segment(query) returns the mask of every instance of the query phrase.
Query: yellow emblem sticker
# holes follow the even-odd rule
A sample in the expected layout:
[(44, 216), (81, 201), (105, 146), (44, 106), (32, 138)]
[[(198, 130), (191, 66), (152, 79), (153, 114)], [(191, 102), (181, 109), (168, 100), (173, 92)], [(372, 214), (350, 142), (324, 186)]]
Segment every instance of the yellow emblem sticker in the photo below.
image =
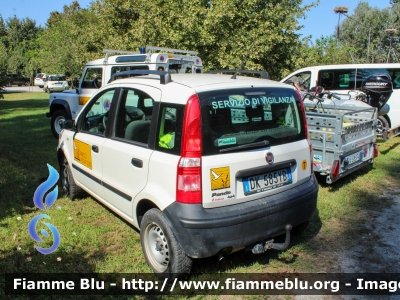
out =
[(227, 188), (230, 188), (230, 172), (229, 167), (222, 167), (220, 168), (216, 168), (210, 169), (211, 190), (215, 190)]
[(306, 170), (307, 166), (307, 160), (303, 160), (301, 166), (302, 166), (302, 170)]
[(74, 140), (74, 160), (82, 164), (92, 170), (91, 146), (83, 142), (78, 140)]

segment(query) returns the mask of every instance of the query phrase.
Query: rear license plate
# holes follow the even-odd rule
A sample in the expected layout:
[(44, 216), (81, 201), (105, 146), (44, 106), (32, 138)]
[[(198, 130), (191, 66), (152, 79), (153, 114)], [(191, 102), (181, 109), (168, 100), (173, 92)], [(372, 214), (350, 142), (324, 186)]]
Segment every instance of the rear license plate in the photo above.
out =
[(244, 178), (243, 177), (244, 193), (245, 195), (249, 195), (258, 193), (273, 189), (282, 186), (292, 183), (292, 176), (290, 167), (285, 169), (279, 170), (272, 172), (250, 177)]
[(344, 160), (348, 162), (348, 164), (352, 164), (362, 159), (362, 152), (357, 152), (355, 153), (354, 153), (344, 158)]

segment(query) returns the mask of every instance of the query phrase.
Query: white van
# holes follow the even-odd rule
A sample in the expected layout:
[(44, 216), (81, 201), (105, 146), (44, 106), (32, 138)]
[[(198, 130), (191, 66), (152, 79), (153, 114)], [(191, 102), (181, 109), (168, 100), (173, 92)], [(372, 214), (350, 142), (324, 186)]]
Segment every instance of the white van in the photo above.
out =
[(343, 94), (348, 94), (349, 91), (359, 89), (364, 79), (371, 75), (378, 74), (390, 74), (393, 85), (393, 92), (385, 108), (386, 110), (389, 105), (389, 113), (380, 116), (378, 122), (380, 122), (383, 128), (387, 130), (400, 127), (400, 63), (387, 63), (385, 64), (352, 64), (336, 65), (314, 66), (301, 69), (294, 72), (280, 81), (289, 84), (299, 83), (303, 89), (308, 90), (312, 87), (321, 86), (326, 90)]

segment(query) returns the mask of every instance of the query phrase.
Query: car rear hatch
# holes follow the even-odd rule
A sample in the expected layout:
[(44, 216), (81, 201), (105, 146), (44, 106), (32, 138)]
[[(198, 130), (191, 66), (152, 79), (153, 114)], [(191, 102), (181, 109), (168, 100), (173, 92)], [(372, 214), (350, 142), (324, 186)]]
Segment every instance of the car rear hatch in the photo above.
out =
[(203, 152), (201, 164), (202, 174), (202, 199), (203, 207), (210, 208), (237, 204), (265, 197), (288, 190), (310, 178), (312, 168), (310, 164), (310, 148), (307, 138), (305, 121), (300, 98), (292, 87), (267, 87), (253, 88), (249, 88), (212, 91), (199, 93), (202, 123), (202, 144)]

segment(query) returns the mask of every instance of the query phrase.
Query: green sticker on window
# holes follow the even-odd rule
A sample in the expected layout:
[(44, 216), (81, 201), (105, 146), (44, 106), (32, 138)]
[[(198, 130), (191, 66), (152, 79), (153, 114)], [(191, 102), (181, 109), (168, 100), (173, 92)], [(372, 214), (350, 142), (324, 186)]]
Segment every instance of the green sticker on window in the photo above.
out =
[(219, 147), (223, 146), (228, 145), (236, 144), (236, 137), (232, 137), (230, 138), (218, 139), (218, 145)]

